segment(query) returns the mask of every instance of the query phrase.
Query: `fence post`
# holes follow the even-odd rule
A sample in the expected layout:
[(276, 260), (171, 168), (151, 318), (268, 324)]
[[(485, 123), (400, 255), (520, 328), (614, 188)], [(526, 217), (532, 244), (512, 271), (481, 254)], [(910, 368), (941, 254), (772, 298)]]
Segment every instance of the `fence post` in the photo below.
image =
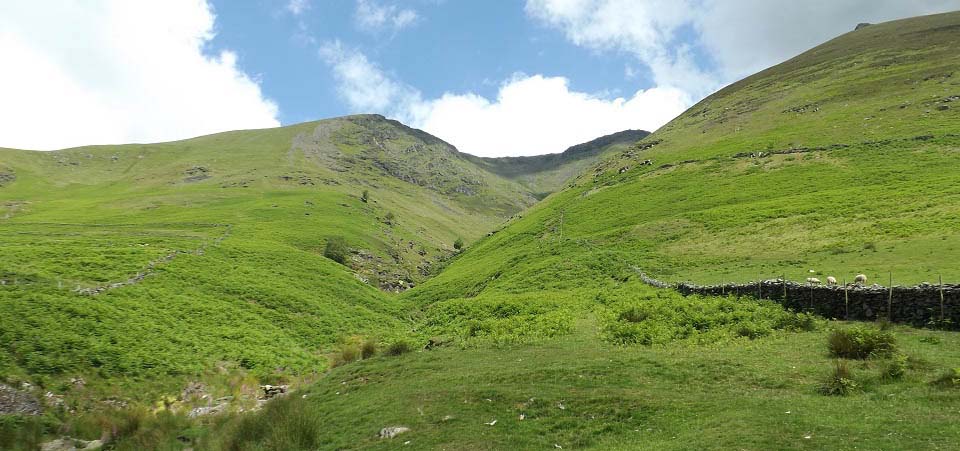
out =
[(888, 307), (888, 321), (892, 321), (892, 296), (893, 292), (892, 275), (892, 271), (889, 274), (889, 284)]
[(846, 283), (844, 277), (843, 282), (844, 289), (845, 307), (845, 320), (849, 320), (849, 306), (848, 287)]
[(724, 296), (725, 296), (725, 282), (722, 277), (721, 282), (721, 295)]
[(785, 276), (786, 275), (782, 273), (781, 278), (783, 289), (783, 302), (786, 307), (788, 301), (787, 288), (787, 282)]
[(940, 316), (941, 328), (945, 318), (944, 299), (942, 275), (938, 275), (939, 281), (940, 306)]
[(758, 274), (758, 297), (761, 301), (763, 299), (762, 294), (762, 280), (761, 275)]

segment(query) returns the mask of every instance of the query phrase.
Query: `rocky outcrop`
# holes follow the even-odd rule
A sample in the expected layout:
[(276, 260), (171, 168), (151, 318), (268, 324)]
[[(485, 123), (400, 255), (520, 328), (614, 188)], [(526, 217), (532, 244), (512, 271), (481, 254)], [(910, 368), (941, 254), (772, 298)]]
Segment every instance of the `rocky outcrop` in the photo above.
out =
[(11, 170), (0, 170), (0, 188), (15, 181), (16, 177), (15, 173)]
[(26, 391), (19, 390), (4, 384), (0, 384), (0, 415), (38, 415), (42, 413), (41, 403), (32, 395)]
[(44, 443), (41, 446), (41, 451), (90, 451), (102, 449), (104, 443), (100, 440), (87, 441), (68, 437), (63, 437), (59, 439)]
[(380, 430), (378, 437), (382, 439), (391, 439), (399, 435), (410, 431), (409, 427), (399, 426), (395, 426), (391, 427), (386, 427)]

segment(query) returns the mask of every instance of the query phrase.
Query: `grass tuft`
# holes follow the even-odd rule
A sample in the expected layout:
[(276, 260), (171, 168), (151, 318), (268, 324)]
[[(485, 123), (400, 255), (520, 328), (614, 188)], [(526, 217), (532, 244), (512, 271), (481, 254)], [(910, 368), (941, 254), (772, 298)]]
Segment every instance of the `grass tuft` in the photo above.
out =
[(821, 385), (819, 390), (821, 394), (832, 396), (846, 396), (851, 394), (859, 389), (859, 384), (855, 381), (846, 361), (844, 360), (837, 360), (833, 369)]
[(864, 359), (875, 356), (887, 356), (896, 350), (894, 335), (889, 332), (857, 326), (849, 329), (840, 329), (832, 331), (828, 338), (828, 348), (831, 356), (840, 358), (857, 359)]
[(412, 346), (409, 341), (401, 339), (393, 342), (388, 345), (384, 351), (384, 354), (390, 356), (397, 356), (408, 353), (412, 351)]

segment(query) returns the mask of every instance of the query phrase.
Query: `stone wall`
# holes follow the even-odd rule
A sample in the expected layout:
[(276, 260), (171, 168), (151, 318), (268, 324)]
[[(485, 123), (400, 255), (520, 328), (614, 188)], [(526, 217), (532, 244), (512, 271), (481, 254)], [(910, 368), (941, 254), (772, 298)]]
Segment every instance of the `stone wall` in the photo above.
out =
[(949, 284), (939, 285), (895, 286), (891, 288), (878, 285), (862, 286), (857, 285), (837, 286), (814, 285), (774, 279), (741, 284), (699, 285), (684, 282), (676, 284), (665, 283), (649, 277), (640, 272), (643, 282), (659, 288), (673, 288), (685, 295), (744, 296), (775, 301), (793, 310), (811, 312), (827, 318), (871, 321), (883, 318), (887, 318), (894, 322), (909, 324), (917, 327), (934, 326), (960, 330), (960, 285)]

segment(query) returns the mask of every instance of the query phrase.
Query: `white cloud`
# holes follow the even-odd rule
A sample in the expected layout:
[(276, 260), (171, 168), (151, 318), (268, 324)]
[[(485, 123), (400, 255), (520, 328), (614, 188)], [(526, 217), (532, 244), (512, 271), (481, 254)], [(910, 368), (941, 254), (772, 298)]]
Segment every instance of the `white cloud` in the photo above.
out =
[(397, 32), (416, 23), (419, 17), (416, 11), (408, 8), (401, 8), (394, 4), (383, 4), (379, 3), (375, 0), (357, 0), (356, 4), (355, 19), (358, 27), (363, 30), (371, 32), (377, 32), (385, 30)]
[(339, 93), (355, 112), (378, 112), (424, 130), (450, 142), (462, 151), (480, 156), (532, 155), (562, 151), (569, 146), (625, 129), (655, 129), (681, 112), (691, 101), (683, 92), (674, 88), (656, 88), (638, 91), (628, 98), (607, 98), (571, 90), (567, 78), (517, 75), (501, 84), (496, 99), (491, 100), (473, 93), (447, 93), (436, 99), (424, 99), (418, 90), (397, 80), (385, 72), (360, 52), (345, 48), (339, 41), (322, 46), (321, 55), (333, 70)]
[[(562, 30), (570, 41), (577, 45), (601, 51), (620, 51), (630, 53), (649, 68), (657, 86), (678, 86), (695, 98), (699, 98), (730, 82), (785, 60), (824, 41), (851, 30), (860, 22), (879, 22), (899, 18), (952, 10), (960, 7), (960, 0), (804, 0), (604, 0), (527, 0), (526, 9), (528, 15), (547, 25)], [(698, 47), (713, 60), (708, 64), (694, 58), (692, 50)]]
[[(393, 115), (402, 114), (403, 111), (410, 111), (413, 106), (421, 102), (419, 92), (413, 88), (393, 79), (379, 67), (367, 59), (364, 54), (356, 50), (345, 48), (339, 40), (323, 44), (320, 48), (319, 53), (326, 63), (331, 66), (337, 85), (337, 92), (354, 111), (369, 112), (386, 112)], [(409, 114), (403, 118), (409, 120)]]
[(309, 9), (311, 5), (309, 0), (289, 0), (285, 7), (287, 11), (294, 15), (299, 15)]
[(447, 94), (426, 104), (415, 123), (418, 127), (456, 144), (461, 151), (483, 156), (532, 155), (562, 151), (571, 145), (588, 141), (600, 136), (627, 129), (654, 130), (683, 111), (690, 101), (683, 92), (674, 88), (654, 88), (638, 91), (628, 98), (607, 99), (571, 90), (567, 79), (560, 77), (528, 76), (518, 75), (501, 85), (497, 98), (492, 101), (474, 94)]
[(42, 4), (30, 1), (5, 4), (0, 20), (0, 96), (3, 102), (0, 108), (0, 146), (39, 149), (53, 149), (79, 145), (172, 140), (232, 129), (278, 126), (276, 104), (264, 98), (258, 84), (236, 66), (237, 56), (228, 50), (211, 57), (203, 54), (201, 49), (213, 37), (214, 15), (204, 0), (149, 1), (107, 0), (95, 3), (66, 0), (51, 0)]

